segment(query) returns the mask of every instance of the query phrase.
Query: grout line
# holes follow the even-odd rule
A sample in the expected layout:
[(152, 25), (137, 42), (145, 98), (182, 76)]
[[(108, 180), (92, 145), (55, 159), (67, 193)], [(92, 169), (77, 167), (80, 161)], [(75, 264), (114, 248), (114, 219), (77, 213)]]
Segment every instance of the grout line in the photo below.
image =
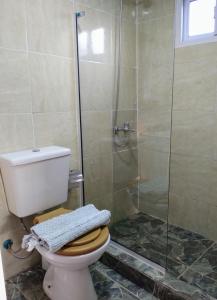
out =
[(31, 50), (30, 51), (29, 47), (26, 49), (17, 49), (13, 48), (5, 47), (0, 46), (0, 50), (4, 50), (16, 52), (20, 52), (24, 54), (30, 54), (28, 53), (32, 54), (46, 56), (50, 56), (54, 57), (68, 60), (73, 61), (73, 57), (67, 57), (59, 55), (54, 54), (47, 52), (43, 52)]
[[(116, 65), (116, 64), (109, 61), (110, 62), (105, 62), (97, 60), (86, 59), (82, 59), (81, 57), (80, 62), (83, 63), (98, 64), (104, 65), (112, 67), (115, 67)], [(121, 63), (121, 68), (126, 69), (130, 69), (135, 70), (138, 68), (134, 65), (128, 65)]]
[(217, 157), (213, 157), (212, 159), (212, 157), (197, 155), (193, 155), (185, 153), (175, 152), (171, 151), (171, 155), (174, 156), (180, 156), (184, 158), (185, 158), (200, 159), (198, 158), (211, 162), (215, 161), (213, 162), (216, 162), (217, 161)]
[[(209, 251), (214, 245), (215, 244), (217, 243), (213, 241), (213, 242), (210, 247), (209, 247), (205, 250), (204, 251), (192, 264), (185, 269), (186, 270), (182, 272), (177, 278), (178, 279), (182, 278), (180, 277), (183, 276), (184, 273), (191, 269), (191, 267), (195, 264)], [(198, 271), (197, 273), (199, 273)]]
[(31, 50), (28, 51), (30, 55), (31, 54), (45, 56), (49, 56), (61, 59), (67, 60), (71, 62), (75, 61), (74, 60), (74, 58), (72, 57), (68, 57), (54, 54), (47, 52), (43, 52)]

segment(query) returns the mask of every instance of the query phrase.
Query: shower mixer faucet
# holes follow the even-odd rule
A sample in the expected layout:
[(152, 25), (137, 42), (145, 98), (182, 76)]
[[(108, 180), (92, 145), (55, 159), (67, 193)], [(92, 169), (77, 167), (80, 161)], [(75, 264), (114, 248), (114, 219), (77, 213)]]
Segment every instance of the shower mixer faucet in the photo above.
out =
[(120, 132), (128, 133), (133, 132), (131, 133), (136, 133), (136, 130), (131, 128), (130, 127), (130, 123), (128, 122), (124, 122), (123, 126), (121, 127), (115, 126), (113, 129), (114, 134), (116, 135)]

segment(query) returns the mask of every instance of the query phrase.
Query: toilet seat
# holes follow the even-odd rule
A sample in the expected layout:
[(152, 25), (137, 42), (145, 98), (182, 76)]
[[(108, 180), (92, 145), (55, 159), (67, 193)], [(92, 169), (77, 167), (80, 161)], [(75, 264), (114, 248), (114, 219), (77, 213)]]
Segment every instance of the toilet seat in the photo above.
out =
[[(60, 255), (67, 256), (77, 256), (86, 254), (91, 252), (101, 247), (108, 240), (109, 236), (109, 231), (107, 226), (103, 226), (103, 227), (98, 228), (91, 231), (87, 233), (73, 241), (69, 243), (63, 247), (58, 251), (54, 254)], [(54, 217), (56, 217), (60, 215), (65, 213), (69, 213), (71, 210), (66, 209), (62, 208), (60, 208), (50, 212), (34, 218), (33, 223), (36, 224), (40, 223)]]

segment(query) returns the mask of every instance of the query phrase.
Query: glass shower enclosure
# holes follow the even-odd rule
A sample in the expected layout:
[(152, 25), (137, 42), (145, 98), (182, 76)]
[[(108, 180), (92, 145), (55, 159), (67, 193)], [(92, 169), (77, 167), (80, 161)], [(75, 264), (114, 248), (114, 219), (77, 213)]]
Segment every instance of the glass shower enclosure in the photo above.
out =
[[(215, 251), (217, 206), (217, 187), (216, 138), (214, 133), (216, 129), (214, 101), (217, 88), (215, 79), (217, 67), (215, 55), (217, 48), (216, 43), (212, 43), (179, 48), (175, 48), (175, 0), (126, 0), (92, 1), (76, 0), (77, 19), (78, 57), (80, 88), (80, 104), (85, 203), (93, 203), (100, 209), (109, 209), (112, 214), (110, 229), (112, 240), (141, 256), (163, 267), (175, 277), (200, 286), (213, 295), (203, 280), (216, 289), (217, 269), (217, 261), (212, 265), (210, 261)], [(204, 263), (208, 264), (204, 272)]]
[(158, 21), (153, 20), (157, 11), (149, 14), (149, 6), (147, 1), (110, 1), (100, 8), (89, 3), (77, 5), (81, 15), (78, 19), (78, 43), (80, 82), (80, 95), (84, 180), (84, 194), (86, 203), (94, 203), (99, 209), (106, 208), (112, 212), (112, 220), (110, 229), (113, 240), (143, 256), (165, 267), (166, 262), (169, 170), (172, 96), (173, 64), (174, 57), (173, 28), (173, 14), (174, 8), (172, 3), (168, 3), (168, 13), (167, 18), (158, 16)]

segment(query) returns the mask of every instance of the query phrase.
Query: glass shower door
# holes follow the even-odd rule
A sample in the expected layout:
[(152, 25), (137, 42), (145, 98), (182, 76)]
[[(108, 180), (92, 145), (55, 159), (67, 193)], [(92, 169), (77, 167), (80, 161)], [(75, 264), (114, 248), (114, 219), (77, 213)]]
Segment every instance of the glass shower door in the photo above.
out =
[[(113, 240), (138, 254), (165, 267), (167, 250), (167, 229), (169, 166), (171, 122), (173, 59), (173, 37), (172, 16), (156, 21), (156, 17), (142, 12), (152, 11), (152, 7), (147, 6), (147, 1), (139, 1), (124, 0), (122, 1), (106, 1), (98, 7), (95, 1), (89, 1), (87, 6), (79, 4), (77, 10), (86, 12), (83, 17), (78, 18), (78, 45), (80, 77), (80, 92), (83, 162), (85, 203), (93, 203), (100, 209), (109, 209), (112, 213), (110, 231)], [(162, 29), (158, 29), (160, 22)]]
[(118, 18), (120, 7), (120, 1), (105, 1), (100, 4), (95, 1), (89, 1), (82, 4), (83, 1), (76, 1), (76, 11), (81, 13), (77, 19), (78, 51), (79, 79), (80, 83), (80, 103), (81, 125), (83, 166), (84, 180), (84, 193), (85, 203), (93, 203), (98, 209), (109, 209), (112, 213), (112, 219), (113, 217), (113, 141), (112, 122), (113, 104), (115, 92), (115, 78), (116, 67), (115, 63), (116, 57), (116, 39)]

